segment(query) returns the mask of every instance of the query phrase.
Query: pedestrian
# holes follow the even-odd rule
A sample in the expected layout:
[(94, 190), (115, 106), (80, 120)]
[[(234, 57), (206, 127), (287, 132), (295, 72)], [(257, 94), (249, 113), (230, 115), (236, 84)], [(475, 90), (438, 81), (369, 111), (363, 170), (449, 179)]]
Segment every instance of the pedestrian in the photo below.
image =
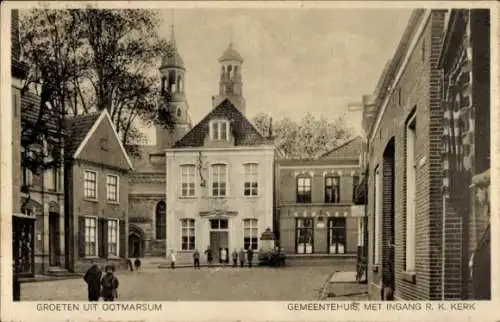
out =
[(194, 263), (194, 267), (196, 270), (196, 268), (200, 269), (200, 254), (198, 250), (197, 248), (193, 254)]
[(171, 268), (174, 269), (175, 269), (175, 266), (176, 258), (175, 254), (173, 250), (171, 250), (170, 253)]
[(134, 269), (132, 261), (129, 257), (127, 260), (127, 263), (130, 271), (134, 271)]
[(99, 301), (101, 290), (101, 280), (102, 272), (98, 265), (93, 261), (91, 261), (91, 266), (86, 272), (84, 276), (84, 280), (87, 284), (88, 290), (88, 301)]
[(252, 267), (253, 253), (253, 249), (252, 251), (251, 247), (248, 247), (247, 253), (248, 265), (250, 267)]
[(210, 266), (213, 260), (213, 258), (212, 249), (211, 251), (210, 246), (208, 246), (206, 251), (203, 253), (205, 253), (207, 257), (207, 261)]
[(241, 248), (239, 254), (240, 267), (244, 267), (245, 259), (245, 252), (243, 248)]
[(232, 258), (233, 263), (233, 267), (237, 267), (238, 255), (238, 253), (236, 249), (234, 249), (231, 256)]
[(113, 301), (118, 298), (118, 290), (119, 282), (117, 278), (114, 273), (115, 269), (114, 265), (106, 265), (105, 270), (105, 274), (101, 281), (102, 289), (102, 296), (105, 301)]
[(227, 252), (226, 248), (222, 248), (220, 254), (220, 261), (221, 265), (222, 263), (226, 263), (227, 261)]
[(138, 271), (140, 270), (141, 266), (141, 262), (139, 258), (136, 258), (134, 262), (135, 269)]

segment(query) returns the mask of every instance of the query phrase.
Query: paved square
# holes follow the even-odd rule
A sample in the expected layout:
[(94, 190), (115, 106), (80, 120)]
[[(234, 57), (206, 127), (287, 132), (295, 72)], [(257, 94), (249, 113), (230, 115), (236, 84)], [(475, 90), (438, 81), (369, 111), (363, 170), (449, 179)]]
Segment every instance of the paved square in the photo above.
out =
[[(199, 271), (192, 268), (164, 269), (157, 269), (140, 272), (117, 272), (120, 283), (119, 292), (119, 301), (233, 301), (280, 301), (303, 300), (316, 300), (320, 295), (321, 290), (324, 284), (335, 269), (331, 266), (317, 266), (319, 267), (245, 268), (212, 268), (202, 267)], [(81, 279), (29, 283), (22, 284), (22, 301), (49, 301), (53, 300), (68, 301), (87, 300), (86, 283)]]

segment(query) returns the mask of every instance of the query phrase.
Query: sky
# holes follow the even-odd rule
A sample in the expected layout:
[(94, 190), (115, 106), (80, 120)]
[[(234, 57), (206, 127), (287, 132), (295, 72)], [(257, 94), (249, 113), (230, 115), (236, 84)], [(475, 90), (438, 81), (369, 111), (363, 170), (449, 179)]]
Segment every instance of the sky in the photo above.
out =
[[(407, 8), (393, 9), (297, 8), (187, 8), (189, 9), (162, 10), (159, 34), (169, 40), (172, 21), (175, 27), (175, 37), (178, 50), (186, 65), (185, 88), (192, 120), (195, 125), (211, 110), (211, 97), (217, 94), (220, 69), (218, 59), (231, 40), (245, 61), (242, 66), (243, 94), (246, 100), (246, 115), (249, 119), (261, 112), (269, 113), (276, 121), (286, 116), (298, 121), (308, 112), (333, 120), (340, 116), (359, 134), (361, 130), (361, 111), (348, 111), (346, 104), (360, 102), (363, 95), (372, 93), (384, 66), (394, 53), (411, 13)], [(153, 128), (144, 129), (153, 145), (155, 141)]]

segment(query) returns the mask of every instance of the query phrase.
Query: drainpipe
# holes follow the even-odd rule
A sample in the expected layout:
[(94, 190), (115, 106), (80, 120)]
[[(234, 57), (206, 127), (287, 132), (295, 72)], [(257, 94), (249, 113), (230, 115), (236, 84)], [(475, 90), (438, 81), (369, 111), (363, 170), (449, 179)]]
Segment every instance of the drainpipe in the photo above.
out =
[(445, 248), (446, 242), (446, 225), (445, 227), (446, 219), (446, 212), (447, 214), (446, 204), (447, 204), (445, 195), (442, 196), (443, 203), (442, 207), (443, 211), (442, 216), (442, 242), (441, 251), (442, 255), (441, 278), (441, 300), (445, 300), (445, 275), (446, 277), (445, 271), (446, 261), (445, 263), (446, 257), (446, 246)]

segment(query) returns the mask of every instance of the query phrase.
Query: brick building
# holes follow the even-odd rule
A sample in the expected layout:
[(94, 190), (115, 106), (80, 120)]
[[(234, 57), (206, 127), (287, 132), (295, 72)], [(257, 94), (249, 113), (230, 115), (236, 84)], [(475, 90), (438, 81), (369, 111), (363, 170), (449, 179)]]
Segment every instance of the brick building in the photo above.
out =
[(330, 254), (334, 255), (349, 254), (356, 254), (361, 244), (361, 235), (364, 214), (363, 207), (354, 205), (355, 193), (360, 180), (359, 156), (361, 152), (362, 138), (356, 137), (314, 160), (280, 160), (277, 167), (277, 222), (280, 244), (288, 254)]
[(131, 162), (115, 130), (108, 112), (105, 110), (99, 113), (78, 116), (67, 120), (66, 133), (71, 140), (67, 142), (65, 150), (65, 211), (68, 215), (63, 227), (58, 228), (66, 233), (67, 252), (66, 267), (71, 271), (81, 271), (87, 269), (90, 260), (123, 263), (128, 254), (127, 240), (128, 230), (128, 197), (129, 191), (128, 176), (133, 167)]
[[(470, 295), (468, 261), (478, 260), (473, 255), (477, 245), (484, 245), (489, 233), (484, 200), (476, 212), (472, 211), (469, 202), (477, 203), (467, 188), (473, 184), (472, 176), (477, 173), (485, 197), (485, 172), (489, 167), (489, 47), (488, 12), (471, 10), (457, 11), (416, 9), (412, 14), (393, 58), (386, 67), (372, 96), (367, 96), (364, 109), (364, 127), (368, 138), (366, 170), (368, 174), (367, 205), (369, 241), (368, 271), (369, 293), (371, 299), (435, 300), (442, 299), (466, 299)], [(489, 267), (488, 248), (478, 246), (482, 264)], [(476, 236), (480, 241), (474, 244), (470, 242), (470, 222), (475, 224)], [(476, 281), (485, 288), (484, 278)]]
[(374, 93), (374, 101), (365, 112), (368, 143), (368, 207), (370, 241), (368, 278), (370, 299), (390, 298), (392, 291), (395, 298), (414, 300), (441, 298), (441, 236), (442, 200), (440, 191), (441, 183), (441, 162), (440, 149), (442, 117), (439, 92), (440, 73), (438, 63), (444, 30), (445, 11), (416, 9), (412, 14), (393, 58), (384, 71), (379, 84), (378, 92)]

